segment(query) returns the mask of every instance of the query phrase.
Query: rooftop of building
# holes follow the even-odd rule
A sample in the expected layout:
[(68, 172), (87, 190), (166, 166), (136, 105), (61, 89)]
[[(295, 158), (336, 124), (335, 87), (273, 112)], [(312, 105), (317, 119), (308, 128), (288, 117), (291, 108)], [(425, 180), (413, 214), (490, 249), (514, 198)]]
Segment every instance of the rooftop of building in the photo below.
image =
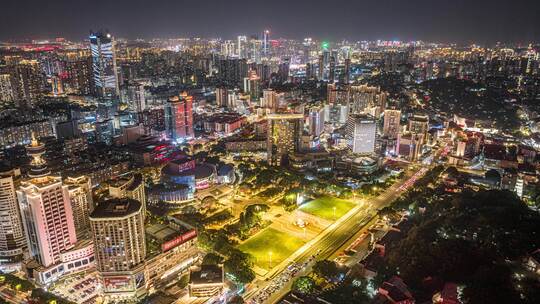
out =
[(194, 169), (190, 169), (180, 172), (176, 172), (170, 167), (164, 167), (163, 172), (164, 174), (178, 176), (185, 176), (194, 175), (196, 179), (202, 179), (207, 178), (211, 176), (215, 173), (215, 168), (213, 165), (204, 163), (196, 164), (196, 166)]
[(128, 198), (116, 198), (103, 201), (98, 204), (90, 215), (90, 218), (118, 218), (127, 216), (141, 211), (142, 206), (140, 202), (136, 200)]
[(191, 230), (186, 227), (176, 225), (174, 228), (169, 225), (163, 224), (158, 223), (150, 226), (145, 229), (147, 235), (155, 239), (161, 243), (169, 241)]
[(223, 269), (221, 266), (213, 265), (202, 265), (200, 270), (190, 272), (190, 284), (223, 284)]
[(126, 190), (131, 191), (135, 189), (140, 186), (143, 181), (143, 176), (139, 173), (128, 173), (130, 174), (123, 175), (109, 181), (109, 185), (112, 187), (121, 187), (127, 183), (129, 183), (129, 184), (126, 188)]

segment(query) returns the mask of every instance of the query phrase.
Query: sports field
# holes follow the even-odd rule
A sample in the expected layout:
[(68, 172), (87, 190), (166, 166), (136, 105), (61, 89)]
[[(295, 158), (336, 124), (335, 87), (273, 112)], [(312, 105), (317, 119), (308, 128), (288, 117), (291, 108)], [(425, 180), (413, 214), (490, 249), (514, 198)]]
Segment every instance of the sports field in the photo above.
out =
[(255, 259), (255, 264), (259, 267), (267, 270), (271, 269), (287, 258), (304, 244), (302, 240), (272, 228), (267, 228), (253, 236), (243, 243), (238, 246), (239, 249), (252, 255)]
[(304, 212), (309, 213), (324, 219), (334, 221), (338, 219), (345, 214), (356, 205), (350, 201), (329, 196), (324, 196), (301, 205), (299, 209)]

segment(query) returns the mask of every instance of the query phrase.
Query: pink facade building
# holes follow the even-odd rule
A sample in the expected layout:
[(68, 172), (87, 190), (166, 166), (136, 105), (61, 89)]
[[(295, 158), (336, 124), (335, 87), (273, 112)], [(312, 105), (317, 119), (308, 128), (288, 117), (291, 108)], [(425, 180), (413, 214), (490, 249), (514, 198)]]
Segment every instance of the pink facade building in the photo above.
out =
[[(35, 262), (36, 268), (47, 268), (62, 263), (61, 255), (73, 248), (77, 240), (72, 209), (69, 196), (68, 187), (62, 183), (61, 177), (51, 175), (42, 157), (45, 148), (34, 139), (32, 143), (27, 149), (28, 153), (32, 157), (31, 168), (28, 180), (22, 182), (17, 192), (27, 242), (30, 261)], [(49, 281), (50, 277), (36, 278), (40, 282)], [(58, 270), (63, 274), (63, 268)]]

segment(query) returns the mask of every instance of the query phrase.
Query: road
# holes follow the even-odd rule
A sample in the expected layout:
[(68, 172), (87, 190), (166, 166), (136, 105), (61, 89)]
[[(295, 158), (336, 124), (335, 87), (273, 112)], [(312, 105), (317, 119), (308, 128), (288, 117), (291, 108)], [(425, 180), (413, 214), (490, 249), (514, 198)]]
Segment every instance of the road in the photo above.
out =
[(0, 286), (0, 298), (5, 300), (5, 301), (9, 303), (20, 304), (27, 303), (27, 295), (20, 292), (15, 291), (6, 286), (2, 286), (1, 288)]
[[(296, 277), (309, 273), (316, 259), (309, 259), (318, 253), (317, 260), (325, 259), (329, 257), (362, 229), (367, 229), (366, 225), (377, 215), (375, 211), (388, 205), (425, 173), (422, 169), (415, 172), (413, 169), (407, 171), (401, 179), (375, 198), (371, 199), (368, 206), (364, 208), (355, 208), (351, 215), (349, 213), (335, 223), (331, 225), (307, 248), (299, 250), (301, 253), (286, 260), (272, 271), (270, 278), (277, 276), (290, 262), (295, 262), (301, 264), (308, 262), (304, 270), (297, 274)], [(249, 290), (244, 296), (247, 302), (260, 303), (253, 300), (258, 292), (270, 285), (272, 280), (265, 281), (257, 281), (255, 284), (256, 288)], [(290, 290), (294, 277), (288, 283), (276, 292), (273, 293), (264, 303), (274, 303), (284, 296)]]

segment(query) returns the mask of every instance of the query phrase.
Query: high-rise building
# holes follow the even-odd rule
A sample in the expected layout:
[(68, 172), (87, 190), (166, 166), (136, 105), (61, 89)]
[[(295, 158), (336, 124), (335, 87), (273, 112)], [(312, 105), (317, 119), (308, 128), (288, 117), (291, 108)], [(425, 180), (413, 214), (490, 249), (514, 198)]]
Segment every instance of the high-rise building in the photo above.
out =
[(231, 109), (235, 109), (236, 107), (236, 103), (239, 98), (239, 94), (238, 90), (234, 90), (231, 89), (227, 90), (227, 102), (226, 106)]
[(408, 132), (403, 134), (399, 134), (398, 139), (396, 146), (396, 153), (402, 157), (406, 158), (410, 161), (416, 161), (420, 155), (421, 151), (421, 147), (423, 142), (423, 135)]
[(260, 79), (257, 75), (255, 71), (251, 70), (248, 77), (244, 78), (244, 84), (243, 88), (244, 92), (249, 94), (252, 100), (258, 100), (260, 96)]
[(230, 57), (232, 57), (237, 54), (236, 51), (236, 49), (234, 41), (230, 40), (225, 40), (221, 45), (221, 55), (227, 58)]
[(248, 54), (247, 37), (245, 36), (238, 36), (237, 39), (237, 54), (239, 59), (244, 59), (248, 58)]
[(379, 117), (382, 112), (385, 108), (387, 99), (387, 93), (381, 91), (379, 87), (372, 87), (365, 85), (350, 85), (348, 88), (348, 99), (350, 100), (351, 108), (352, 113), (359, 114), (368, 114), (375, 117)]
[(321, 66), (322, 70), (322, 80), (328, 80), (329, 78), (329, 67), (331, 54), (329, 50), (328, 49), (328, 45), (323, 45), (322, 54)]
[(32, 105), (37, 99), (44, 89), (45, 79), (44, 74), (37, 60), (22, 60), (15, 65), (10, 67), (11, 75), (15, 81), (16, 99), (23, 102), (27, 105)]
[(269, 55), (269, 47), (270, 49), (269, 40), (270, 32), (269, 30), (265, 30), (263, 34), (263, 54), (265, 57)]
[(64, 86), (67, 92), (72, 92), (78, 94), (89, 95), (95, 90), (94, 87), (92, 64), (92, 57), (77, 57), (73, 58), (68, 58), (65, 63), (65, 70), (67, 78)]
[(107, 200), (99, 203), (90, 215), (96, 265), (103, 290), (104, 296), (112, 301), (131, 300), (145, 296), (147, 283), (144, 274), (144, 263), (146, 256), (146, 249), (144, 223), (144, 218), (142, 210), (142, 204), (138, 201), (128, 198)]
[(318, 60), (318, 71), (317, 78), (319, 81), (323, 80), (324, 74), (324, 57), (323, 55), (319, 55)]
[(263, 97), (261, 107), (273, 110), (275, 112), (279, 107), (279, 94), (275, 91), (271, 89), (264, 89), (263, 92)]
[[(30, 257), (44, 267), (48, 267), (61, 262), (61, 254), (72, 248), (77, 240), (72, 208), (69, 199), (68, 187), (62, 183), (61, 177), (51, 175), (43, 158), (45, 147), (33, 138), (31, 145), (27, 147), (27, 152), (32, 158), (30, 171), (28, 175), (30, 179), (22, 182), (17, 192), (22, 218), (24, 224), (28, 249)], [(46, 282), (45, 278), (39, 279)]]
[(298, 151), (303, 130), (304, 114), (271, 114), (267, 116), (268, 121), (267, 146), (267, 158), (269, 163), (273, 165), (281, 165), (285, 162), (289, 154)]
[(335, 81), (336, 68), (337, 60), (337, 53), (336, 51), (332, 51), (330, 56), (329, 63), (328, 76), (328, 80), (330, 83), (334, 83)]
[(81, 238), (87, 235), (90, 229), (89, 216), (94, 207), (92, 193), (92, 187), (90, 178), (84, 175), (77, 176), (73, 175), (66, 178), (65, 183), (68, 188), (68, 193), (72, 209), (76, 233), (78, 238)]
[(132, 110), (138, 112), (143, 112), (146, 108), (146, 94), (145, 85), (142, 83), (133, 81), (135, 82), (130, 82), (127, 86), (127, 102)]
[(129, 174), (115, 179), (109, 182), (109, 195), (114, 198), (130, 198), (141, 202), (143, 215), (146, 213), (146, 197), (144, 180), (142, 174), (138, 173), (133, 174)]
[(215, 89), (216, 101), (216, 105), (219, 107), (227, 107), (227, 101), (228, 91), (226, 87), (218, 87)]
[(281, 64), (279, 65), (278, 74), (280, 82), (283, 83), (288, 81), (290, 68), (290, 60), (289, 58), (285, 58)]
[(248, 67), (246, 59), (225, 59), (219, 60), (217, 65), (218, 71), (218, 76), (221, 81), (232, 87), (240, 85), (245, 77), (247, 77), (248, 73)]
[(345, 60), (344, 73), (344, 80), (345, 84), (349, 84), (350, 82), (351, 66), (350, 68), (351, 60), (350, 58), (346, 58)]
[(11, 75), (7, 74), (0, 74), (0, 104), (7, 102), (12, 102), (16, 100), (16, 91), (14, 90), (14, 86), (13, 84), (14, 82)]
[(19, 270), (23, 259), (23, 251), (26, 246), (25, 236), (22, 224), (16, 192), (16, 185), (18, 177), (20, 177), (20, 171), (0, 163), (0, 270), (4, 272), (9, 272)]
[(428, 129), (429, 117), (424, 115), (414, 115), (413, 117), (409, 118), (408, 123), (408, 131), (414, 134), (418, 134), (427, 135)]
[(388, 109), (384, 111), (383, 135), (383, 136), (387, 137), (391, 139), (397, 139), (400, 131), (400, 128), (401, 110)]
[(251, 45), (250, 51), (251, 55), (250, 57), (251, 61), (257, 63), (261, 63), (261, 61), (262, 41), (260, 40), (256, 37), (251, 37), (250, 42), (250, 47)]
[(322, 107), (314, 107), (309, 110), (309, 129), (310, 135), (316, 136), (320, 136), (324, 129), (324, 108)]
[(169, 137), (174, 140), (185, 140), (194, 137), (192, 107), (192, 97), (184, 93), (179, 96), (170, 97), (165, 109), (165, 123), (167, 132)]
[(92, 61), (92, 67), (94, 83), (97, 95), (103, 97), (119, 96), (118, 74), (117, 72), (115, 52), (115, 45), (113, 37), (108, 33), (96, 32), (98, 33), (93, 33), (89, 36)]
[(376, 121), (371, 117), (367, 116), (355, 115), (351, 115), (348, 120), (346, 125), (347, 135), (349, 139), (349, 146), (353, 153), (358, 153), (363, 154), (370, 153), (374, 153), (375, 149), (376, 131)]

